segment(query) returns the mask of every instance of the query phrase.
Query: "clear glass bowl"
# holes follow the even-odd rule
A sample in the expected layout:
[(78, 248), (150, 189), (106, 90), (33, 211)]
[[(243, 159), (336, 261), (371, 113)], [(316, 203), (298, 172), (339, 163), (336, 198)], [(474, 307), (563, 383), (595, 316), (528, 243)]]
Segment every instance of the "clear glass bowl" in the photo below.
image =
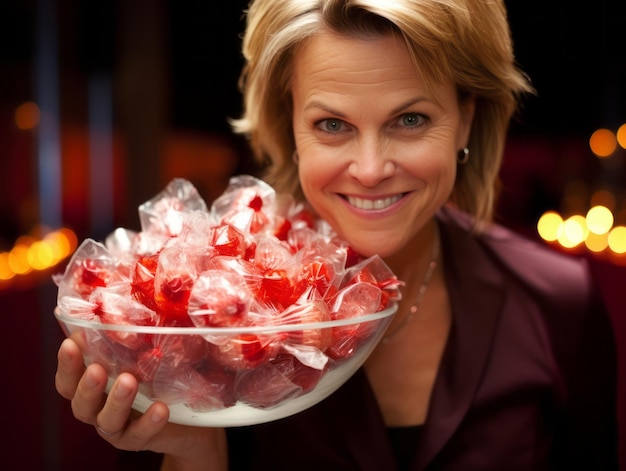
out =
[(116, 377), (123, 372), (129, 372), (139, 380), (140, 388), (133, 407), (142, 413), (156, 400), (162, 401), (170, 407), (170, 422), (198, 426), (225, 427), (251, 425), (272, 421), (298, 413), (322, 401), (348, 380), (365, 361), (380, 340), (398, 306), (394, 304), (382, 311), (358, 317), (314, 323), (226, 328), (171, 327), (106, 324), (67, 315), (57, 307), (54, 314), (67, 336), (77, 342), (83, 353), (86, 364), (99, 363), (109, 372), (108, 391)]

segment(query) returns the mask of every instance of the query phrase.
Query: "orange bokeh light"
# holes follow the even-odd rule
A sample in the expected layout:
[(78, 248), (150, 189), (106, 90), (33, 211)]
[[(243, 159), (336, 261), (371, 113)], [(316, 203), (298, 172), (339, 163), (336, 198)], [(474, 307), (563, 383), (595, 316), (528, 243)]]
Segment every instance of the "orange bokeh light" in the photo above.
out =
[(589, 145), (592, 152), (597, 156), (601, 158), (605, 158), (608, 157), (614, 153), (617, 147), (617, 139), (614, 133), (608, 129), (597, 129), (591, 136), (589, 140)]
[(626, 123), (620, 126), (616, 134), (617, 140), (619, 144), (622, 148), (626, 149)]
[(37, 126), (39, 122), (40, 118), (40, 112), (39, 108), (35, 103), (31, 102), (27, 102), (22, 104), (16, 109), (15, 114), (15, 120), (16, 126), (20, 129), (24, 130), (31, 129)]
[(55, 266), (73, 253), (77, 245), (77, 236), (71, 229), (62, 228), (47, 234), (41, 239), (26, 235), (20, 237), (15, 243), (13, 248), (7, 252), (0, 252), (0, 289), (6, 288), (10, 286), (7, 282), (20, 276), (28, 275), (32, 273), (49, 269)]

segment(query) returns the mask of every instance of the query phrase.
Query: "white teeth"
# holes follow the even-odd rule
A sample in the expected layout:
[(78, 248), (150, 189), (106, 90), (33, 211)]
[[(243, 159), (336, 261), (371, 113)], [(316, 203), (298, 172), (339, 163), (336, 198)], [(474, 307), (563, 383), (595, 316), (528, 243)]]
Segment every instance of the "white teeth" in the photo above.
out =
[(397, 195), (395, 196), (378, 199), (365, 199), (357, 197), (348, 196), (347, 199), (349, 203), (359, 209), (366, 210), (379, 210), (384, 209), (390, 206), (401, 199), (401, 195)]

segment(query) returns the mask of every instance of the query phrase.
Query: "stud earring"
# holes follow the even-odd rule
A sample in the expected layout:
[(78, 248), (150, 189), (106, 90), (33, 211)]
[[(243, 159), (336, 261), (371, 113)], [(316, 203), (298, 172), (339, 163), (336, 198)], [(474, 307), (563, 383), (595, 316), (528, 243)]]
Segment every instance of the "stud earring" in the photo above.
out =
[(460, 165), (466, 164), (469, 159), (469, 149), (470, 148), (466, 147), (464, 148), (458, 152), (457, 157), (457, 163)]

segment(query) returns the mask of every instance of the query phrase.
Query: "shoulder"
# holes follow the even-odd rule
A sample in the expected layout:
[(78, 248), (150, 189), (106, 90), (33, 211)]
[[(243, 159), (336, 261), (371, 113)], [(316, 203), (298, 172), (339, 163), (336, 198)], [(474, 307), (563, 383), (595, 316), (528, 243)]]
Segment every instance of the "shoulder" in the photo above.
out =
[(445, 207), (438, 215), (442, 231), (447, 233), (449, 243), (455, 245), (459, 244), (464, 246), (462, 251), (457, 248), (454, 252), (471, 251), (478, 251), (482, 253), (485, 263), (489, 261), (504, 273), (508, 274), (536, 295), (546, 300), (556, 300), (568, 307), (580, 307), (588, 302), (592, 283), (590, 271), (586, 260), (558, 252), (536, 241), (531, 240), (500, 225), (494, 223), (480, 233), (472, 232), (472, 221), (470, 216), (453, 208)]

